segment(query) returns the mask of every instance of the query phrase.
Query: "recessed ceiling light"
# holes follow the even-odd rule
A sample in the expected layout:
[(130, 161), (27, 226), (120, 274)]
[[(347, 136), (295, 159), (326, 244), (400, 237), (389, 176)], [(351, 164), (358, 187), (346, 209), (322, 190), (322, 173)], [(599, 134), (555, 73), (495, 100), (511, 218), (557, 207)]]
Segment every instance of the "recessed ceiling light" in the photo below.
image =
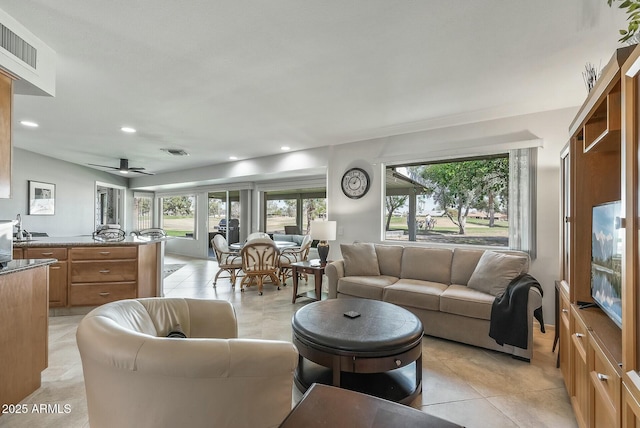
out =
[(229, 159), (232, 160), (238, 160), (238, 157), (236, 156), (230, 156)]
[(29, 127), (33, 127), (34, 128), (39, 126), (38, 123), (32, 121), (24, 120), (20, 122), (23, 126)]
[(125, 127), (121, 127), (121, 131), (122, 131), (126, 133), (135, 133), (136, 131), (137, 130), (131, 127), (129, 127), (123, 126)]
[(288, 146), (282, 146), (281, 149), (282, 151), (286, 151), (290, 150), (290, 147)]

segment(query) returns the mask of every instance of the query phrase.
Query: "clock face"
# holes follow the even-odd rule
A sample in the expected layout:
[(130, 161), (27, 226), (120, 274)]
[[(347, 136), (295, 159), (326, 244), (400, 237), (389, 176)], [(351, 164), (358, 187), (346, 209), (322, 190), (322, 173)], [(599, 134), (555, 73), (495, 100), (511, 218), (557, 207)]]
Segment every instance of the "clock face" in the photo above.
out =
[(342, 183), (342, 189), (345, 195), (354, 199), (360, 198), (366, 194), (370, 186), (370, 180), (367, 172), (359, 168), (351, 168), (343, 174)]

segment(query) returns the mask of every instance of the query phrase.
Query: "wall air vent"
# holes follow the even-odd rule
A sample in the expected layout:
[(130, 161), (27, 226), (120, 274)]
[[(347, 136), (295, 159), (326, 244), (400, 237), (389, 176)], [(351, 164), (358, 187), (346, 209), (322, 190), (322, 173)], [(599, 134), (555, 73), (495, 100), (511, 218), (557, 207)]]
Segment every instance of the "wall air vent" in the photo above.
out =
[(32, 46), (19, 36), (2, 24), (0, 24), (0, 46), (28, 65), (35, 69), (37, 68), (37, 49)]

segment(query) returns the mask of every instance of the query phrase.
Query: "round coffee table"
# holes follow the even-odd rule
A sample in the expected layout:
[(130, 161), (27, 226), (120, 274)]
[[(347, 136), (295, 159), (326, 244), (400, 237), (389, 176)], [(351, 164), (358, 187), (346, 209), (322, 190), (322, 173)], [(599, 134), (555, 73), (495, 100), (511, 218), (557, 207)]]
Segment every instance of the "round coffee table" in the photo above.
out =
[[(323, 383), (365, 393), (393, 401), (408, 404), (421, 392), (422, 368), (422, 338), (424, 330), (420, 320), (408, 310), (392, 304), (368, 299), (346, 298), (320, 301), (308, 304), (295, 313), (292, 320), (293, 342), (299, 350), (299, 363), (294, 376), (297, 387), (303, 392), (314, 383)], [(345, 316), (349, 311), (361, 314), (353, 319)]]

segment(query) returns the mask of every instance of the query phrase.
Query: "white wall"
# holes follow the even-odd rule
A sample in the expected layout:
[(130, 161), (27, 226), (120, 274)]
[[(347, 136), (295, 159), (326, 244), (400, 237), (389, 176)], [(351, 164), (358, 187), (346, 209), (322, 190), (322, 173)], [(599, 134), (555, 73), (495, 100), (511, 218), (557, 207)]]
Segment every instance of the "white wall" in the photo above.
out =
[[(90, 235), (95, 229), (94, 225), (95, 213), (95, 182), (98, 181), (127, 187), (127, 179), (115, 175), (48, 157), (14, 147), (13, 157), (12, 199), (0, 199), (0, 219), (15, 219), (17, 214), (21, 214), (23, 222), (23, 228), (28, 231), (45, 232), (52, 236), (67, 236)], [(55, 214), (51, 216), (28, 215), (28, 180), (32, 180), (55, 184)], [(127, 217), (130, 217), (130, 205), (127, 205)]]
[[(532, 262), (530, 273), (539, 280), (544, 289), (543, 308), (546, 323), (554, 323), (554, 282), (559, 276), (560, 267), (559, 190), (559, 152), (569, 139), (568, 126), (578, 108), (561, 110), (520, 116), (383, 138), (331, 147), (329, 162), (327, 195), (329, 219), (338, 221), (338, 240), (331, 243), (330, 259), (340, 258), (339, 244), (359, 241), (381, 242), (383, 214), (383, 167), (385, 162), (416, 161), (427, 159), (440, 155), (450, 156), (485, 152), (492, 147), (501, 147), (524, 140), (542, 139), (543, 147), (538, 150), (537, 199), (537, 259)], [(368, 171), (372, 179), (371, 191), (362, 199), (352, 200), (342, 194), (340, 186), (341, 177), (347, 169), (353, 167), (360, 167)]]

